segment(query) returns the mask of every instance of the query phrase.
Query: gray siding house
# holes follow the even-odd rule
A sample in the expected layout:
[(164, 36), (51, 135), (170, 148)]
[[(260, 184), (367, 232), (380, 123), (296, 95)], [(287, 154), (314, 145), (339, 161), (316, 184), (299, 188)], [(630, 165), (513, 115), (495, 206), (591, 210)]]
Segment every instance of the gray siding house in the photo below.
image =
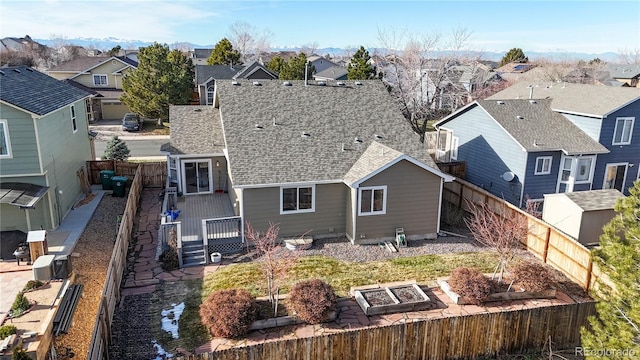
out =
[[(218, 80), (216, 84), (214, 107), (175, 106), (171, 108), (171, 141), (162, 148), (168, 153), (171, 179), (185, 196), (195, 196), (217, 192), (228, 194), (236, 214), (242, 218), (242, 230), (248, 224), (262, 232), (272, 223), (279, 224), (281, 237), (295, 237), (305, 234), (318, 238), (345, 236), (353, 243), (370, 243), (395, 238), (395, 229), (402, 227), (408, 239), (435, 238), (439, 230), (440, 208), (443, 181), (453, 181), (452, 177), (439, 171), (406, 122), (381, 81), (337, 82), (272, 81)], [(189, 177), (187, 167), (202, 162), (200, 178), (206, 179), (203, 187), (193, 186), (198, 182)], [(195, 129), (180, 124), (194, 123)]]
[(0, 184), (2, 191), (0, 202), (0, 227), (2, 231), (15, 230), (24, 231), (56, 228), (64, 217), (72, 208), (81, 191), (80, 182), (76, 174), (79, 169), (84, 168), (87, 160), (91, 160), (91, 146), (88, 133), (87, 106), (90, 94), (28, 67), (11, 67), (0, 69), (0, 158)]
[(259, 80), (266, 80), (277, 79), (277, 74), (273, 73), (263, 65), (257, 62), (252, 62), (246, 65), (196, 65), (195, 70), (196, 84), (198, 95), (200, 105), (209, 105), (213, 104), (216, 80), (242, 79)]
[(435, 151), (441, 161), (462, 160), (467, 162), (467, 179), (520, 207), (524, 207), (527, 199), (541, 203), (544, 194), (603, 189), (617, 189), (625, 194), (640, 175), (640, 128), (636, 121), (640, 116), (640, 90), (631, 88), (617, 88), (580, 84), (550, 84), (530, 85), (519, 83), (486, 99), (469, 104), (435, 124), (439, 131), (441, 147)]

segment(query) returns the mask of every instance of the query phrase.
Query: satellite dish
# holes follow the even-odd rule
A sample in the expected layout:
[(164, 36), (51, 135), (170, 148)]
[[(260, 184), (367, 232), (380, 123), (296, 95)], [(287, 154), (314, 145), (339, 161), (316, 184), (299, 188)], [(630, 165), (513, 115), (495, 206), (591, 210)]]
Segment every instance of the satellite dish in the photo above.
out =
[(506, 172), (501, 175), (502, 179), (508, 182), (512, 181), (515, 177), (515, 174), (513, 172), (507, 171), (509, 172)]

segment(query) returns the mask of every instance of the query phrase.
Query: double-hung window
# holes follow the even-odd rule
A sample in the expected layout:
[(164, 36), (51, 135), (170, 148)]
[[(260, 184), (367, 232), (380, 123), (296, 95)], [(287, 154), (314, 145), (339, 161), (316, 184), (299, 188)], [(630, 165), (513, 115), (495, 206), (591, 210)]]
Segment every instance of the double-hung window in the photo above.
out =
[(280, 213), (282, 214), (311, 212), (315, 211), (315, 188), (314, 184), (309, 186), (285, 187), (281, 187), (280, 194)]
[(387, 186), (375, 186), (373, 187), (363, 187), (359, 189), (359, 199), (358, 214), (359, 216), (376, 215), (386, 214), (386, 198)]
[(75, 110), (74, 104), (70, 106), (71, 116), (71, 120), (73, 133), (76, 133), (77, 131), (77, 126)]
[(631, 143), (631, 139), (633, 130), (634, 122), (635, 117), (621, 117), (616, 119), (616, 122), (612, 144), (613, 145), (627, 145)]
[(536, 157), (536, 165), (534, 173), (534, 175), (546, 175), (551, 173), (552, 157), (550, 156), (544, 156), (540, 157)]
[(0, 120), (0, 158), (12, 158), (11, 146), (8, 129), (7, 120)]
[(108, 84), (108, 78), (106, 74), (94, 74), (93, 77), (93, 82), (94, 86), (107, 86)]

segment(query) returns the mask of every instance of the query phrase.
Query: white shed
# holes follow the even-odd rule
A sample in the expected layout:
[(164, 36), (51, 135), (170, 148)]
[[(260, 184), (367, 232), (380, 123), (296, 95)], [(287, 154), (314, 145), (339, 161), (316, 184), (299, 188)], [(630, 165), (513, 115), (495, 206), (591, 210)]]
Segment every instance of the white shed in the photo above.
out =
[(563, 232), (575, 238), (581, 243), (585, 245), (597, 245), (599, 242), (599, 237), (603, 233), (602, 227), (612, 219), (615, 214), (614, 207), (618, 199), (624, 196), (621, 192), (615, 189), (608, 189), (604, 190), (597, 190), (552, 194), (548, 194), (544, 195), (544, 202), (542, 216), (543, 220)]

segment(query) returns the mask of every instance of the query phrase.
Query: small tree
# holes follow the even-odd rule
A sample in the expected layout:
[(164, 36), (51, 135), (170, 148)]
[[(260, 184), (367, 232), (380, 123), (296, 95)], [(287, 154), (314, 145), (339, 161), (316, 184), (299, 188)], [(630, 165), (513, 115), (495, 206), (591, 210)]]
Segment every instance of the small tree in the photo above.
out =
[[(636, 181), (633, 187), (629, 189), (630, 195), (618, 201), (615, 207), (616, 215), (603, 229), (604, 233), (600, 237), (600, 247), (596, 248), (592, 253), (593, 260), (599, 265), (601, 271), (610, 278), (615, 288), (602, 287), (596, 306), (597, 315), (589, 318), (591, 329), (582, 329), (582, 344), (584, 348), (593, 349), (626, 349), (628, 354), (640, 355), (640, 295), (640, 229), (640, 181)], [(630, 358), (634, 355), (613, 355), (613, 358)]]
[(503, 66), (511, 62), (522, 63), (527, 63), (528, 61), (528, 57), (526, 57), (522, 49), (520, 48), (512, 48), (505, 54), (501, 60), (500, 65), (501, 66)]
[(268, 69), (276, 73), (276, 74), (280, 74), (282, 70), (287, 64), (285, 60), (280, 56), (275, 56), (266, 65)]
[(521, 241), (526, 238), (528, 231), (528, 225), (526, 217), (516, 213), (510, 214), (505, 205), (499, 205), (497, 211), (493, 209), (486, 203), (477, 204), (467, 201), (471, 217), (465, 220), (466, 224), (476, 240), (480, 243), (495, 250), (498, 254), (499, 262), (494, 271), (494, 278), (499, 269), (500, 273), (498, 279), (501, 283), (508, 262), (515, 256), (516, 250), (520, 247)]
[(307, 79), (312, 79), (312, 76), (315, 71), (315, 67), (313, 65), (307, 64), (307, 58), (305, 53), (301, 52), (301, 53), (294, 57), (290, 59), (286, 66), (283, 66), (279, 75), (279, 79), (286, 80), (305, 80), (305, 68), (307, 71)]
[(238, 51), (234, 49), (231, 43), (227, 38), (222, 38), (215, 46), (210, 56), (207, 61), (207, 65), (233, 65), (240, 64), (241, 55)]
[(114, 136), (109, 141), (106, 146), (104, 153), (102, 157), (103, 160), (118, 160), (122, 161), (128, 159), (130, 155), (130, 151), (127, 146), (125, 142), (118, 138), (118, 136)]
[(368, 51), (362, 46), (356, 52), (351, 59), (347, 70), (348, 72), (347, 76), (349, 80), (363, 80), (374, 79), (376, 72), (376, 68), (371, 66), (368, 62), (371, 58)]
[(247, 230), (245, 235), (249, 242), (253, 244), (261, 259), (260, 266), (266, 280), (267, 289), (269, 300), (274, 307), (274, 314), (277, 314), (277, 296), (279, 292), (279, 287), (289, 271), (295, 264), (299, 254), (294, 251), (284, 251), (283, 247), (278, 242), (279, 225), (271, 223), (264, 233), (257, 231), (247, 221)]

